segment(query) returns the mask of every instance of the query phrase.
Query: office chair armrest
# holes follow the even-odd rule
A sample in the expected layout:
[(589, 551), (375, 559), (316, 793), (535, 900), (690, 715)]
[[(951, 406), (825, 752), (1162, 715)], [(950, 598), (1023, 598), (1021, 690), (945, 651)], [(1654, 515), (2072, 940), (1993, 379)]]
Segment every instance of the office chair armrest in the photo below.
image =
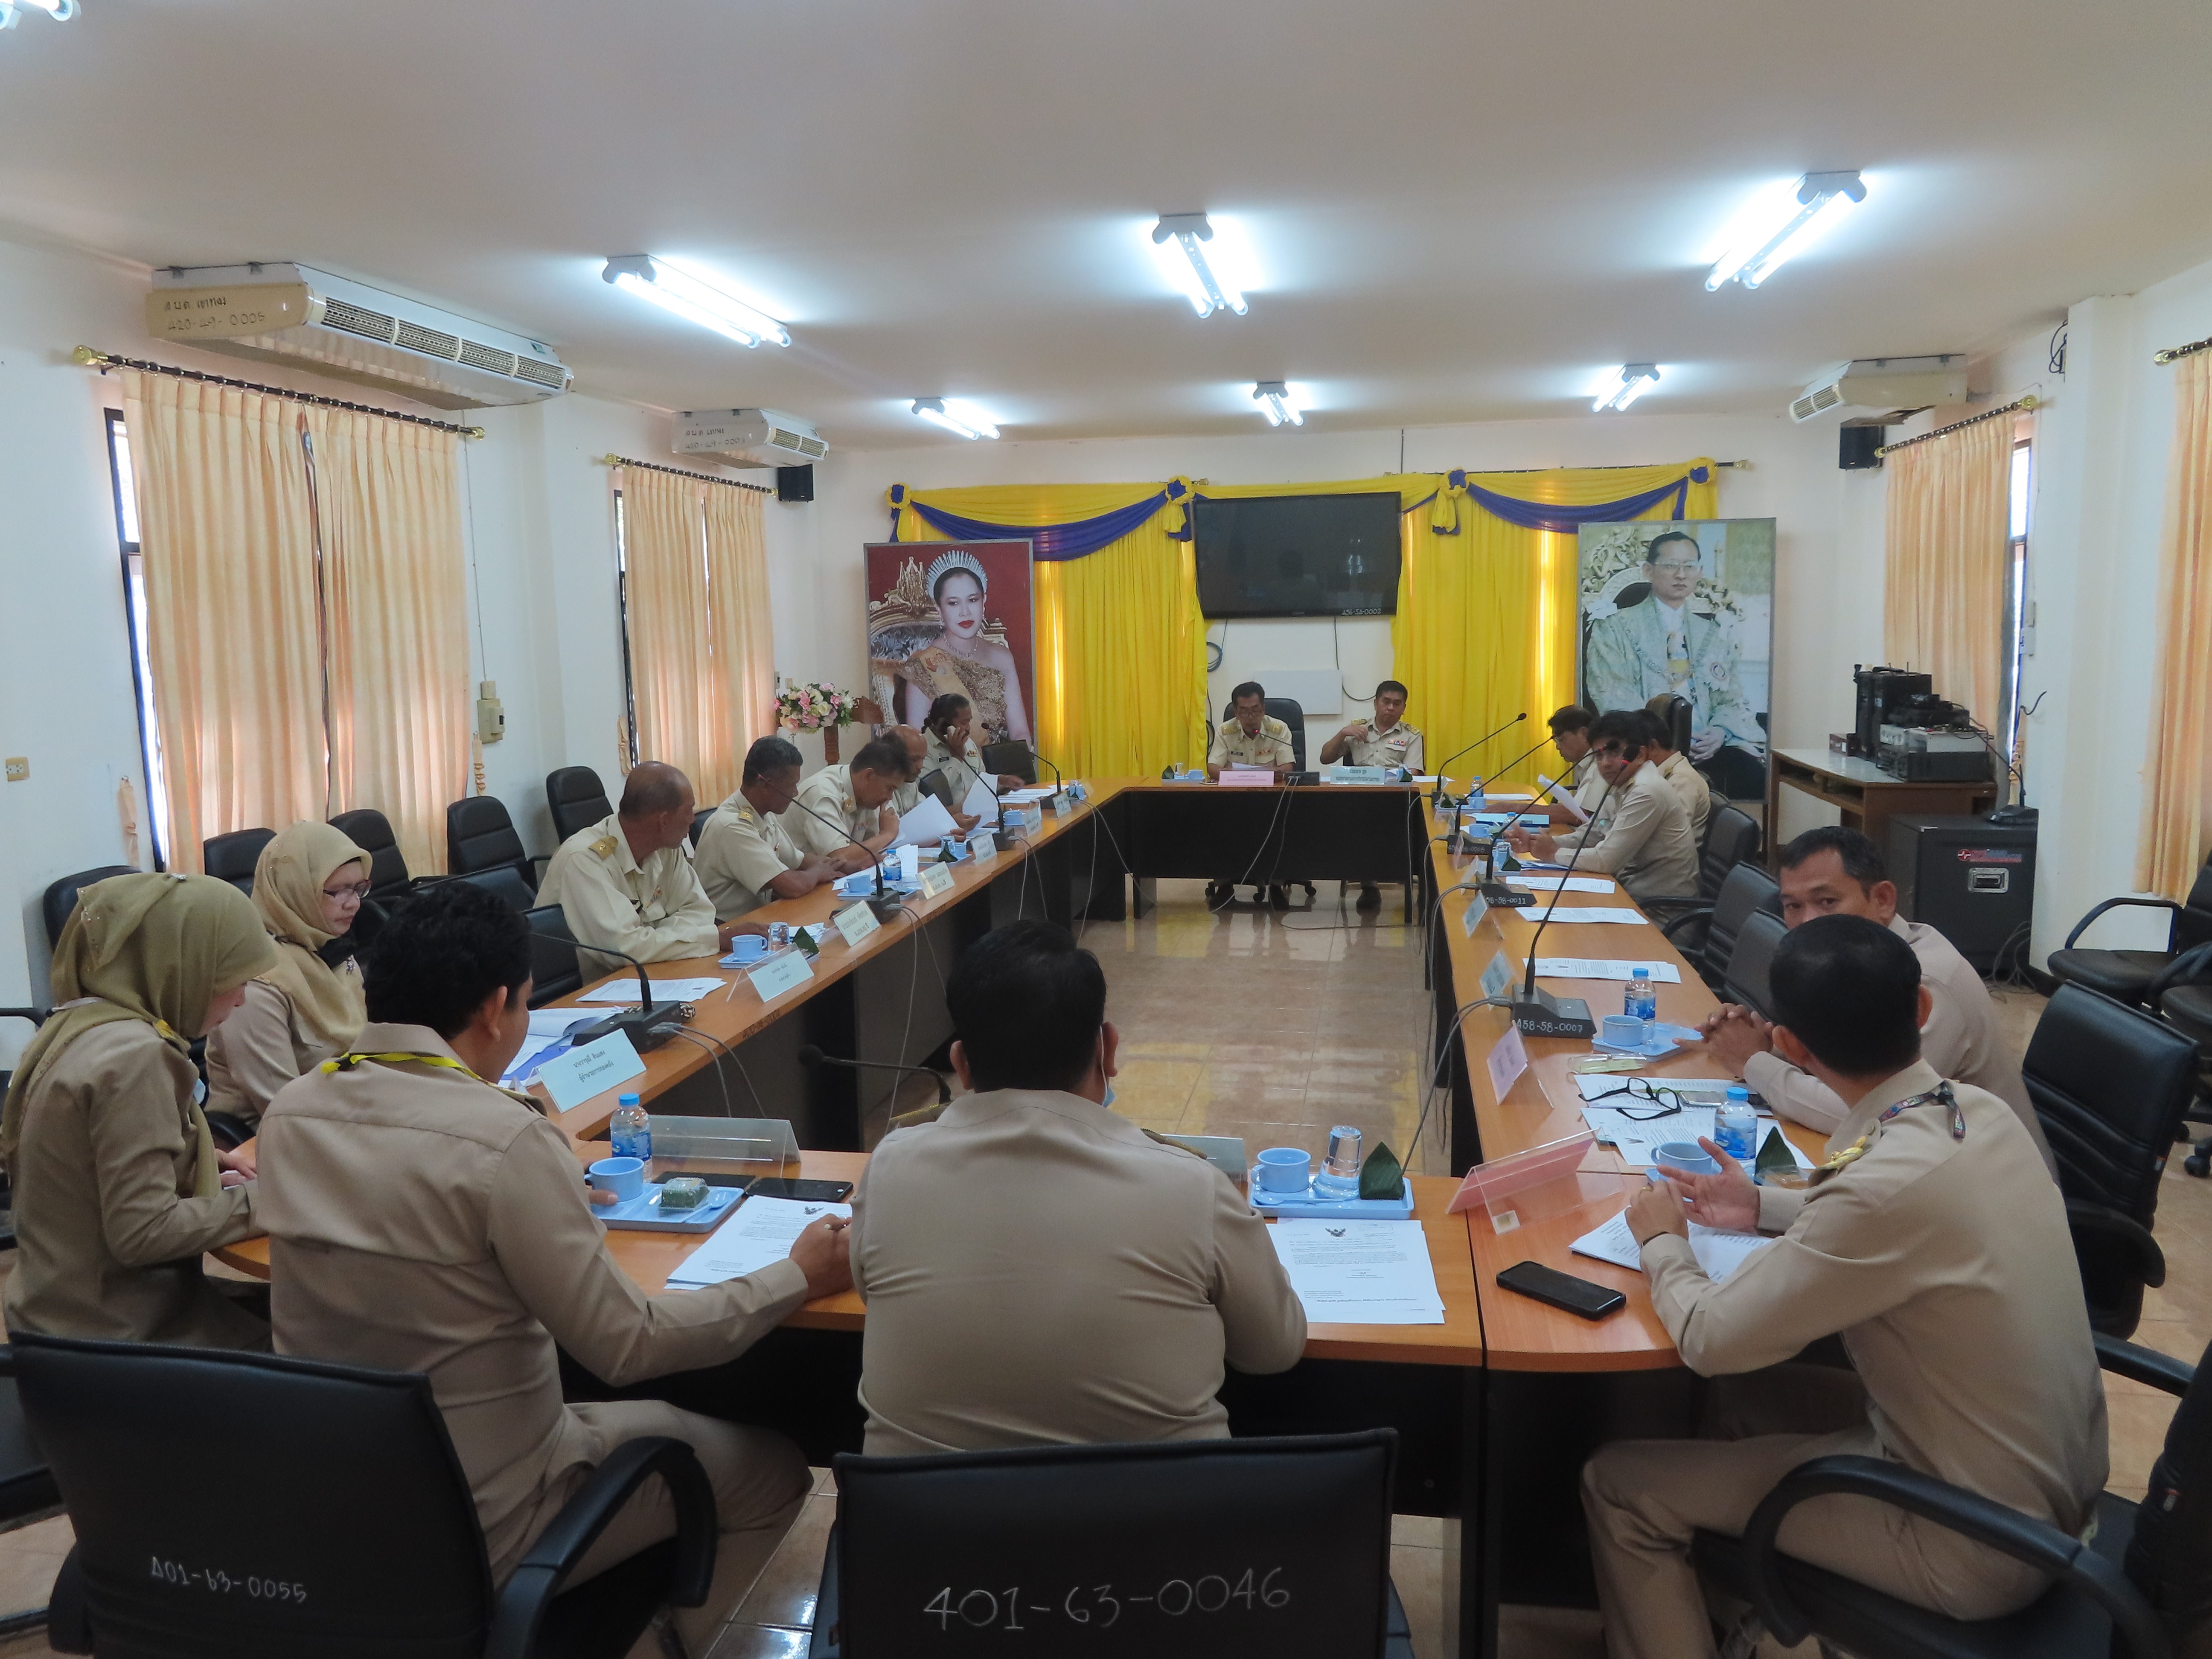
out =
[(21, 1018), (35, 1026), (41, 1026), (52, 1010), (24, 1006), (21, 1007), (0, 1007), (0, 1018)]
[(497, 1598), (484, 1659), (524, 1659), (533, 1651), (540, 1626), (562, 1581), (591, 1547), (618, 1510), (648, 1479), (658, 1474), (666, 1482), (676, 1515), (678, 1554), (669, 1601), (677, 1606), (695, 1607), (704, 1603), (711, 1586), (718, 1535), (717, 1511), (711, 1487), (690, 1444), (671, 1437), (650, 1437), (621, 1443), (532, 1544)]
[(1713, 902), (1709, 896), (1693, 894), (1682, 895), (1656, 896), (1633, 899), (1635, 904), (1648, 912), (1656, 908), (1673, 908), (1702, 907), (1710, 908)]
[(2144, 1001), (2154, 1008), (2166, 991), (2177, 986), (2191, 985), (2212, 977), (2212, 941), (2180, 954), (2155, 977), (2145, 993)]
[(1692, 921), (1702, 919), (1709, 921), (1715, 913), (1715, 907), (1709, 903), (1695, 908), (1685, 910), (1660, 925), (1660, 932), (1670, 943), (1674, 942), (1676, 930)]
[(218, 1110), (208, 1110), (204, 1114), (216, 1146), (222, 1151), (234, 1150), (255, 1136), (256, 1131), (239, 1117), (230, 1113)]
[(2087, 1200), (2069, 1198), (2064, 1200), (2070, 1233), (2079, 1237), (2085, 1234), (2124, 1243), (2134, 1249), (2139, 1275), (2147, 1287), (2161, 1287), (2166, 1277), (2166, 1264), (2161, 1249), (2148, 1230), (2116, 1209)]
[(2106, 1334), (2093, 1334), (2099, 1363), (2103, 1370), (2178, 1396), (2185, 1395), (2193, 1382), (2197, 1367), (2185, 1361)]
[(2132, 1659), (2168, 1659), (2170, 1650), (2164, 1625), (2125, 1575), (2075, 1537), (2041, 1520), (1887, 1460), (1860, 1455), (1835, 1455), (1812, 1459), (1785, 1475), (1756, 1508), (1743, 1534), (1747, 1572), (1754, 1607), (1771, 1633), (1785, 1646), (1794, 1646), (1812, 1633), (1812, 1623), (1784, 1584), (1776, 1536), (1790, 1510), (1806, 1500), (1832, 1494), (1861, 1495), (1903, 1510), (2004, 1554), (2071, 1587), (2105, 1607)]
[(2101, 915), (2111, 909), (2120, 907), (2131, 907), (2164, 908), (2179, 915), (2183, 907), (2172, 900), (2132, 896), (2119, 896), (2100, 902), (2080, 921), (2068, 936), (2062, 948), (2070, 950), (2082, 933)]

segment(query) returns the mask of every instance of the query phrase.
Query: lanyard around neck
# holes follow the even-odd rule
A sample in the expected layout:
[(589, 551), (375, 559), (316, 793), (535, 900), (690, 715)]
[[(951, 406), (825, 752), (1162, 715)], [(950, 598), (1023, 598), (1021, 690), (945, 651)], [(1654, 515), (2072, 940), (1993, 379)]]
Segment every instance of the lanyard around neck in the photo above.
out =
[(1934, 1090), (1912, 1096), (1887, 1108), (1876, 1119), (1875, 1124), (1854, 1143), (1824, 1163), (1815, 1173), (1815, 1180), (1826, 1179), (1864, 1155), (1881, 1126), (1909, 1109), (1934, 1103), (1948, 1109), (1949, 1133), (1954, 1141), (1964, 1141), (1966, 1124), (1949, 1081), (1943, 1081)]
[(324, 1074), (350, 1072), (365, 1061), (389, 1065), (406, 1063), (416, 1063), (457, 1071), (472, 1080), (483, 1081), (473, 1070), (457, 1059), (448, 1056), (412, 1052), (383, 1052), (380, 1053), (346, 1053), (322, 1063), (318, 1070)]

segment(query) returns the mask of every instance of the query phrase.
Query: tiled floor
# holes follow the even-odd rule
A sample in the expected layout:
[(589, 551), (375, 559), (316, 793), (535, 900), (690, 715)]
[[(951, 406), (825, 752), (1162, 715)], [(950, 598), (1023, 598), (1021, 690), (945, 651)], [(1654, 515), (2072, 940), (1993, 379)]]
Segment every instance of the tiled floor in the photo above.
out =
[[(1317, 907), (1277, 915), (1243, 903), (1209, 914), (1196, 884), (1161, 884), (1162, 904), (1145, 920), (1088, 927), (1084, 942), (1100, 955), (1109, 981), (1109, 1016), (1121, 1030), (1121, 1073), (1115, 1080), (1117, 1109), (1155, 1130), (1244, 1135), (1249, 1149), (1284, 1143), (1321, 1152), (1330, 1125), (1346, 1121), (1391, 1143), (1415, 1170), (1443, 1168), (1441, 1127), (1432, 1116), (1418, 1152), (1412, 1133), (1420, 1112), (1427, 1018), (1416, 931), (1397, 927), (1394, 889), (1381, 913), (1357, 913), (1325, 884)], [(2194, 1362), (2212, 1340), (2212, 1184), (2184, 1175), (2178, 1154), (2168, 1168), (2155, 1231), (2170, 1264), (2166, 1286), (2148, 1292), (2138, 1341)], [(828, 1471), (820, 1471), (816, 1493), (713, 1649), (713, 1659), (793, 1659), (805, 1652), (835, 1498)], [(1424, 1659), (1441, 1654), (1443, 1532), (1435, 1519), (1400, 1517), (1393, 1528), (1392, 1569)], [(2140, 1497), (2172, 1412), (2172, 1401), (2146, 1388), (2107, 1377), (2113, 1492)], [(1500, 1642), (1508, 1659), (1603, 1659), (1595, 1615), (1577, 1610), (1507, 1607)], [(40, 1604), (69, 1540), (65, 1519), (0, 1536), (0, 1611)], [(2031, 993), (2000, 992), (1999, 1015), (2014, 1048), (2023, 1050), (2042, 1003)], [(48, 1650), (28, 1637), (0, 1648), (0, 1659), (36, 1659)], [(928, 1084), (911, 1079), (897, 1110), (927, 1104)]]

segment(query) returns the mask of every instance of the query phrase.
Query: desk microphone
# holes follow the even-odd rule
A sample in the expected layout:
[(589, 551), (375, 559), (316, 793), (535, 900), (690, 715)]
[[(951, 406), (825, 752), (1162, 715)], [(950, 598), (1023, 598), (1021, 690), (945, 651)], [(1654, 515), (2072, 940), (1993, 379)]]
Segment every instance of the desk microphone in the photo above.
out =
[(1064, 777), (1057, 765), (1037, 751), (1032, 744), (1024, 743), (1024, 747), (1034, 759), (1050, 768), (1054, 772), (1055, 779), (1055, 793), (1063, 793), (1066, 787)]
[(865, 900), (879, 921), (887, 921), (902, 911), (902, 904), (897, 895), (889, 892), (885, 887), (881, 860), (876, 852), (840, 823), (807, 807), (794, 796), (791, 805), (834, 830), (869, 855), (873, 865), (876, 880), (875, 891)]
[(572, 940), (580, 949), (618, 958), (635, 967), (641, 988), (641, 1004), (636, 1011), (620, 1010), (576, 1030), (571, 1036), (571, 1046), (578, 1046), (623, 1031), (641, 1054), (665, 1043), (671, 1033), (656, 1028), (691, 1018), (686, 1004), (671, 1001), (655, 1002), (644, 962), (618, 950), (580, 940)]
[[(1551, 740), (1548, 737), (1500, 766), (1491, 775), (1492, 778), (1502, 775), (1545, 746)], [(1455, 810), (1454, 829), (1447, 850), (1456, 854), (1468, 849), (1461, 842), (1461, 833)], [(1492, 903), (1516, 903), (1523, 901), (1503, 898), (1492, 898)]]
[(890, 1062), (871, 1061), (829, 1055), (817, 1044), (800, 1045), (794, 1056), (801, 1065), (811, 1067), (826, 1066), (854, 1070), (875, 1069), (915, 1074), (928, 1077), (935, 1085), (939, 1107), (949, 1104), (952, 1098), (951, 1089), (942, 1075), (926, 1067)]
[[(1537, 946), (1588, 842), (1587, 836), (1577, 847), (1528, 945), (1525, 978), (1520, 994), (1510, 1005), (1512, 1022), (1526, 1035), (1587, 1039), (1595, 1036), (1596, 1026), (1585, 1000), (1558, 997), (1537, 987)], [(1597, 806), (1601, 811), (1615, 786), (1609, 781)], [(1592, 811), (1591, 828), (1599, 813)]]
[(1526, 720), (1528, 714), (1524, 710), (1491, 732), (1477, 739), (1447, 758), (1438, 768), (1436, 784), (1432, 787), (1431, 807), (1441, 804), (1444, 778), (1450, 763), (1499, 735), (1504, 731)]
[[(1000, 851), (1005, 851), (1009, 842), (1005, 831), (1005, 806), (1000, 790), (994, 780), (986, 784), (997, 811), (997, 821), (991, 832)], [(978, 783), (985, 782), (983, 776), (967, 758), (964, 754), (950, 756), (967, 769)]]

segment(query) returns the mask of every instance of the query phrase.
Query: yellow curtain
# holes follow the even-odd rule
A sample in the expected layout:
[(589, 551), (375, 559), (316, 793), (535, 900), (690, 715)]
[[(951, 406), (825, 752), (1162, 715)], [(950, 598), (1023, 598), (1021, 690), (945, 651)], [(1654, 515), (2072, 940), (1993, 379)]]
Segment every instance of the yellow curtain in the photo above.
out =
[(330, 811), (373, 806), (386, 814), (410, 872), (438, 875), (446, 870), (445, 810), (471, 790), (471, 702), (458, 435), (355, 412), (308, 407), (301, 414), (313, 445), (314, 478), (324, 550), (331, 692)]
[[(1072, 778), (1156, 774), (1170, 762), (1202, 760), (1207, 697), (1204, 621), (1199, 611), (1191, 545), (1169, 537), (1182, 527), (1182, 511), (1169, 507), (1130, 534), (1081, 559), (1033, 564), (1036, 747)], [(1041, 526), (1094, 517), (1158, 494), (1156, 484), (988, 487), (927, 491), (932, 507), (1000, 525)], [(905, 542), (941, 539), (908, 502), (901, 511), (896, 534)]]
[(701, 805), (717, 804), (727, 793), (711, 793), (726, 775), (730, 738), (726, 702), (715, 684), (708, 629), (708, 603), (702, 492), (708, 486), (684, 477), (643, 469), (619, 468), (617, 480), (623, 493), (629, 639), (639, 759), (672, 763), (690, 777)]
[(169, 867), (198, 872), (206, 836), (325, 816), (324, 703), (310, 495), (300, 442), (301, 405), (252, 392), (123, 370), (125, 416), (131, 437), (146, 584), (148, 645), (170, 836)]
[[(1457, 504), (1457, 534), (1437, 534), (1449, 501), (1441, 495), (1430, 509), (1408, 511), (1401, 521), (1404, 555), (1392, 634), (1395, 676), (1409, 688), (1408, 719), (1425, 732), (1426, 754), (1432, 767), (1525, 709), (1529, 719), (1452, 768), (1455, 776), (1499, 765), (1547, 738), (1546, 718), (1576, 698), (1577, 538), (1513, 526), (1467, 500)], [(1683, 515), (1692, 520), (1717, 516), (1717, 487), (1709, 459), (1668, 465), (1468, 475), (1468, 482), (1488, 491), (1554, 505), (1588, 505), (1654, 490), (1702, 465), (1710, 481), (1689, 483)], [(1558, 755), (1540, 747), (1535, 754), (1497, 775), (1504, 781), (1530, 786), (1538, 769), (1557, 776)], [(1671, 517), (1672, 499), (1639, 516), (1655, 520)]]
[(764, 538), (763, 495), (755, 491), (723, 485), (705, 487), (704, 539), (708, 596), (707, 633), (720, 708), (721, 742), (700, 761), (704, 776), (693, 775), (702, 805), (726, 798), (739, 783), (743, 753), (753, 739), (775, 733), (774, 646)]
[(1885, 648), (1889, 663), (1931, 674), (1936, 695), (1966, 705), (1976, 720), (1987, 726), (2000, 716), (2009, 521), (2008, 484), (2014, 428), (2010, 419), (1995, 417), (1893, 452), (1887, 459)]
[(2176, 418), (2161, 551), (2156, 692), (2153, 697), (2143, 804), (2134, 880), (2137, 890), (2180, 900), (2188, 892), (2212, 845), (2212, 653), (2206, 646), (2212, 638), (2212, 351), (2184, 358), (2176, 370)]

